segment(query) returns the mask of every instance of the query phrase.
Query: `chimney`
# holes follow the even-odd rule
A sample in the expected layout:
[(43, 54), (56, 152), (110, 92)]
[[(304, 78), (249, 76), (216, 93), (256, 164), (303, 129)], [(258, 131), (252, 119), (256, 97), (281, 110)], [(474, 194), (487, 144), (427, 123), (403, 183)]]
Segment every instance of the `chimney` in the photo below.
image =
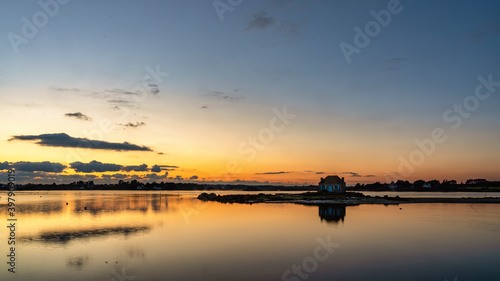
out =
[(321, 182), (325, 181), (324, 180), (324, 178), (321, 178)]

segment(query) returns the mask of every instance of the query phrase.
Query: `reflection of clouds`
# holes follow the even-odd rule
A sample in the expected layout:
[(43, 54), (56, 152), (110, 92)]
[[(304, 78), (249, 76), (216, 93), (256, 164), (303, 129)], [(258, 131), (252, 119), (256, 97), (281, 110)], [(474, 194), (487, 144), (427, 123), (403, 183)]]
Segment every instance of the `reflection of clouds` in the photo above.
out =
[(78, 256), (80, 257), (75, 257), (67, 259), (66, 264), (67, 267), (77, 269), (75, 270), (81, 271), (85, 265), (87, 265), (89, 261), (89, 258), (86, 256)]
[(156, 193), (154, 194), (130, 194), (126, 196), (118, 195), (106, 196), (102, 196), (91, 198), (76, 199), (71, 205), (75, 214), (79, 214), (87, 212), (87, 211), (94, 215), (105, 212), (107, 213), (112, 212), (133, 211), (137, 211), (145, 213), (149, 210), (156, 212), (168, 211), (168, 201), (166, 197)]
[(60, 243), (64, 244), (72, 240), (85, 238), (89, 238), (119, 234), (122, 234), (126, 236), (130, 234), (151, 230), (149, 226), (139, 226), (137, 227), (120, 227), (108, 228), (94, 229), (73, 231), (59, 232), (47, 232), (43, 233), (39, 236), (33, 237), (23, 237), (19, 240), (24, 241), (29, 241), (47, 243)]
[[(24, 214), (45, 213), (43, 214), (60, 213), (68, 207), (75, 214), (79, 215), (87, 213), (94, 215), (102, 213), (116, 213), (126, 211), (135, 211), (145, 213), (152, 209), (155, 213), (162, 212), (167, 212), (169, 208), (167, 196), (164, 194), (153, 193), (149, 194), (117, 194), (99, 195), (86, 198), (66, 198), (55, 201), (42, 201), (42, 197), (39, 201), (29, 201), (19, 202), (16, 206), (18, 212)], [(0, 204), (0, 207), (4, 207), (5, 204)]]
[(56, 202), (45, 202), (34, 204), (16, 204), (16, 208), (19, 213), (27, 214), (36, 213), (43, 213), (47, 214), (54, 213), (58, 213), (62, 212), (63, 208), (63, 206), (62, 202), (58, 201)]

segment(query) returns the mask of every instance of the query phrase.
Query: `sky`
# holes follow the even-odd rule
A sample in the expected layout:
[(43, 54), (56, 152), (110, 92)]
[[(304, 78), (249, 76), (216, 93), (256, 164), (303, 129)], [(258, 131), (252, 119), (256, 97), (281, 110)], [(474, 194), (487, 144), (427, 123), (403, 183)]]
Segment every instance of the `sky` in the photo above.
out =
[(24, 1), (4, 1), (0, 10), (0, 90), (3, 120), (0, 132), (0, 182), (6, 182), (8, 169), (16, 168), (18, 183), (66, 183), (79, 180), (112, 183), (122, 180), (261, 184), (317, 184), (322, 176), (339, 175), (349, 184), (406, 180), (454, 179), (460, 182), (472, 178), (500, 180), (500, 5), (499, 1), (429, 1), (363, 0), (353, 1), (301, 0), (109, 1), (28, 0)]

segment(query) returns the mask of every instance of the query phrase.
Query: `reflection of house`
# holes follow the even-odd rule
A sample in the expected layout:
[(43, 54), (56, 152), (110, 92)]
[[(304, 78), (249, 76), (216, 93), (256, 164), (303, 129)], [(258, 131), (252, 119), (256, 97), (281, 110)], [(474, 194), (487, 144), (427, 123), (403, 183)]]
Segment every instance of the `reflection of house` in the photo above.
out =
[(321, 178), (321, 182), (320, 180), (319, 185), (320, 190), (324, 190), (330, 192), (345, 192), (346, 184), (344, 180), (344, 178), (341, 178), (335, 175), (336, 176), (328, 176), (325, 178)]
[(319, 205), (319, 215), (321, 218), (321, 220), (324, 220), (328, 222), (339, 222), (340, 220), (344, 221), (344, 218), (346, 214), (346, 206), (344, 205), (337, 205), (329, 204), (327, 205)]

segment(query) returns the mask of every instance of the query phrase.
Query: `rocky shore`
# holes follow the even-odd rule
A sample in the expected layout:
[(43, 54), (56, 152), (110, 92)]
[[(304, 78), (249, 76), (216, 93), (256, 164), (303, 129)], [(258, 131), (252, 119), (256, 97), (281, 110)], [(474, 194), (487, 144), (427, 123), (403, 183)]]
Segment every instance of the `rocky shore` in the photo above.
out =
[(488, 203), (492, 204), (500, 203), (500, 197), (470, 198), (401, 198), (398, 196), (392, 197), (386, 196), (382, 197), (374, 196), (376, 197), (369, 196), (356, 192), (334, 193), (324, 192), (307, 192), (299, 194), (265, 194), (261, 193), (257, 194), (221, 195), (213, 193), (203, 193), (198, 196), (198, 199), (204, 201), (213, 201), (223, 203), (239, 203), (243, 204), (266, 203), (286, 203), (309, 204), (313, 205), (322, 204), (336, 204), (349, 205), (372, 204), (396, 204), (419, 203), (467, 203), (471, 204), (482, 203)]

